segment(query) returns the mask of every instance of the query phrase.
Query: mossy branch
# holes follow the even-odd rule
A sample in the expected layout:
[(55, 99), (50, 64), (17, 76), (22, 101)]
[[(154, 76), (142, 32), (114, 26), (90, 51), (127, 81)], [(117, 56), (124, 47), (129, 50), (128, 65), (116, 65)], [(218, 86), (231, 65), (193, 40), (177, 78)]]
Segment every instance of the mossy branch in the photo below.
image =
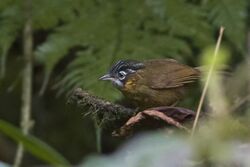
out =
[(110, 129), (114, 136), (129, 136), (141, 127), (145, 129), (160, 128), (167, 126), (171, 126), (180, 129), (184, 130), (189, 131), (183, 124), (188, 122), (194, 118), (195, 114), (193, 111), (185, 108), (177, 107), (165, 106), (152, 108), (142, 111), (138, 111), (134, 109), (128, 108), (121, 105), (112, 103), (95, 96), (85, 91), (80, 88), (78, 88), (73, 91), (68, 100), (68, 104), (74, 105), (83, 112), (84, 115), (93, 115), (95, 122), (98, 122), (98, 126), (102, 127), (106, 127), (105, 129), (109, 131)]
[(136, 110), (129, 108), (124, 107), (124, 106), (117, 104), (115, 104), (95, 96), (80, 88), (78, 88), (73, 91), (69, 97), (68, 102), (68, 104), (74, 104), (78, 107), (84, 109), (80, 111), (82, 111), (84, 115), (90, 115), (88, 114), (100, 116), (106, 120), (112, 121), (116, 121), (122, 119), (127, 119), (136, 114)]

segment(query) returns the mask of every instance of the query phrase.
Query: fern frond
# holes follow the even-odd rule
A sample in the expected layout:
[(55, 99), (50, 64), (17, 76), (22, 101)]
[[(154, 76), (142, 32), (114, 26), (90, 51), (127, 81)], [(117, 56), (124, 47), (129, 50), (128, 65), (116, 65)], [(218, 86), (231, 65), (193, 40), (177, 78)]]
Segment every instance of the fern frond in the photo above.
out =
[[(158, 14), (157, 11), (160, 11), (161, 15), (165, 14), (164, 15), (163, 19), (164, 19), (169, 30), (168, 29), (168, 34), (172, 36), (175, 36), (188, 38), (192, 39), (192, 40), (197, 47), (201, 48), (206, 46), (210, 44), (214, 41), (212, 34), (213, 34), (213, 30), (212, 28), (208, 23), (205, 18), (206, 14), (202, 9), (201, 7), (187, 2), (183, 0), (149, 0), (147, 1), (152, 8), (155, 14)], [(158, 3), (155, 2), (157, 1)]]
[[(4, 5), (6, 8), (1, 10), (0, 15), (0, 52), (1, 50), (0, 57), (0, 66), (1, 70), (0, 72), (1, 78), (3, 78), (5, 74), (5, 69), (8, 53), (9, 50), (12, 44), (19, 34), (20, 31), (22, 27), (22, 18), (20, 7), (19, 3), (13, 4), (9, 2)], [(19, 16), (21, 17), (16, 17)]]
[(65, 0), (41, 0), (35, 0), (33, 3), (33, 16), (32, 14), (33, 20), (33, 25), (34, 29), (48, 29), (56, 27), (59, 23), (63, 23), (71, 21), (75, 19), (76, 17), (75, 11), (74, 10), (74, 6), (76, 3), (77, 2), (73, 3), (71, 1)]
[(233, 0), (209, 0), (211, 1), (207, 1), (207, 7), (209, 11), (209, 18), (213, 24), (217, 27), (224, 26), (225, 28), (225, 36), (233, 43), (236, 48), (242, 52), (243, 52), (244, 48), (244, 43), (246, 31), (247, 4), (247, 0), (241, 0), (237, 1)]

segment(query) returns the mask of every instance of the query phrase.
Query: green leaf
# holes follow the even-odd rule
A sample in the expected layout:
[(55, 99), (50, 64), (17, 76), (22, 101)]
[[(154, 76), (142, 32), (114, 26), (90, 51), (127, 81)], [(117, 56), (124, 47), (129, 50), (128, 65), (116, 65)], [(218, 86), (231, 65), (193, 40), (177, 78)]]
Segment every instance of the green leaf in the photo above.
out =
[(60, 166), (65, 167), (70, 166), (70, 164), (65, 158), (52, 148), (48, 145), (42, 141), (35, 137), (30, 135), (26, 136), (18, 129), (4, 120), (0, 120), (0, 131), (9, 137), (17, 142), (21, 142), (26, 150), (27, 150), (38, 158), (52, 165), (56, 166)]

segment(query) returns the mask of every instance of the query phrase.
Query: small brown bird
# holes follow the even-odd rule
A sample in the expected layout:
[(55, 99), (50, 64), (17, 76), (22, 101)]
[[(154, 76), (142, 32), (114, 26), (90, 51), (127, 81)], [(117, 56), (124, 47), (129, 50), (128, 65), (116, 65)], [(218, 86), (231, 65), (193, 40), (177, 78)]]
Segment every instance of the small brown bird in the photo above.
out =
[(114, 64), (108, 73), (100, 78), (102, 80), (108, 80), (112, 81), (113, 85), (117, 87), (120, 91), (138, 107), (143, 109), (151, 107), (168, 106), (176, 104), (184, 95), (185, 91), (188, 87), (189, 84), (195, 81), (200, 78), (201, 72), (197, 68), (193, 68), (186, 65), (180, 63), (175, 60), (171, 59), (155, 59), (141, 62), (132, 60), (121, 60)]

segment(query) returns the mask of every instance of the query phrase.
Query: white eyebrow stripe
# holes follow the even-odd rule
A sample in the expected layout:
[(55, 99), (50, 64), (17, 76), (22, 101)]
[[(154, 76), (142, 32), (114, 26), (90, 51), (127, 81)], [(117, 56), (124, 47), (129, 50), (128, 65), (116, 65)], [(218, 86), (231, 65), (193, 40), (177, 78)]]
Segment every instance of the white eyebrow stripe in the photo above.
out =
[(137, 71), (130, 69), (126, 69), (131, 73), (133, 73)]

